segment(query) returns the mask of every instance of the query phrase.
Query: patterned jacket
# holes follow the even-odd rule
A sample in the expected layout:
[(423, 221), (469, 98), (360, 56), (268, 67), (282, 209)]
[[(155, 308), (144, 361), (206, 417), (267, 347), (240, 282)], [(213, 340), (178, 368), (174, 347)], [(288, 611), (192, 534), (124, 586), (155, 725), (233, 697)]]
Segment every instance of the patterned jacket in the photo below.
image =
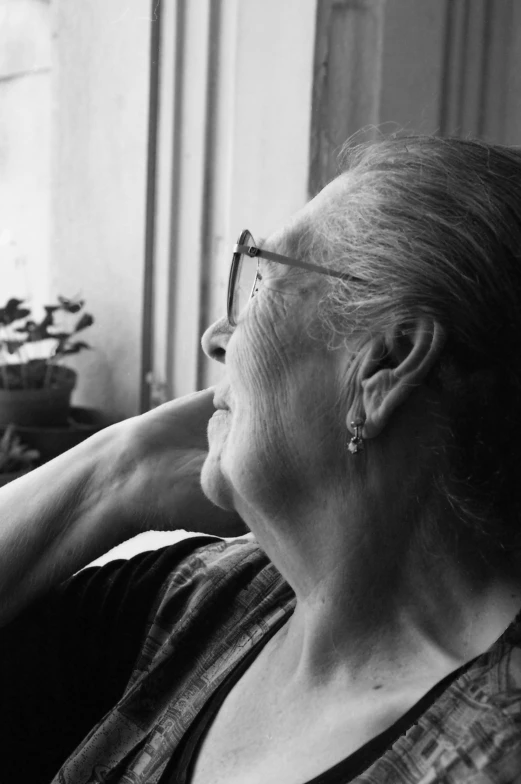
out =
[[(73, 753), (54, 780), (53, 784), (85, 784), (112, 780), (122, 784), (156, 784), (178, 744), (196, 716), (224, 679), (258, 641), (294, 610), (294, 594), (251, 537), (243, 537), (228, 543), (215, 539), (191, 552), (170, 576), (157, 599), (134, 671), (123, 697)], [(447, 689), (385, 754), (354, 780), (360, 784), (513, 784), (521, 781), (521, 624), (515, 622), (503, 636)]]

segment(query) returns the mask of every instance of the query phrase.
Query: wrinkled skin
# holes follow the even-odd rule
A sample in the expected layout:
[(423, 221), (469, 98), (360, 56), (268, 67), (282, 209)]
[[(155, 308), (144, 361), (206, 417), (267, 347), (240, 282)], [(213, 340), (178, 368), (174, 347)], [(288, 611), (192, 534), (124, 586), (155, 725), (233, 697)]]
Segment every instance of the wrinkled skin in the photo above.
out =
[(207, 422), (215, 410), (213, 405), (214, 389), (208, 389), (168, 402), (133, 420), (130, 444), (125, 493), (128, 516), (134, 518), (141, 529), (170, 530), (173, 526), (221, 536), (236, 536), (244, 533), (248, 530), (237, 514), (217, 508), (202, 492), (200, 484), (200, 473), (207, 454)]
[[(203, 347), (208, 355), (226, 364), (226, 377), (216, 390), (216, 406), (226, 408), (214, 414), (209, 424), (209, 456), (202, 473), (203, 488), (210, 498), (224, 508), (236, 508), (244, 517), (287, 518), (298, 515), (299, 508), (321, 507), (345, 479), (345, 444), (350, 436), (345, 425), (345, 406), (339, 406), (339, 400), (344, 397), (346, 376), (350, 372), (347, 350), (330, 350), (316, 337), (317, 307), (324, 279), (319, 275), (261, 260), (259, 290), (233, 330), (224, 318), (208, 328), (203, 338)], [(308, 226), (321, 202), (319, 196), (296, 216), (293, 221), (266, 242), (265, 248), (291, 255), (300, 231)]]

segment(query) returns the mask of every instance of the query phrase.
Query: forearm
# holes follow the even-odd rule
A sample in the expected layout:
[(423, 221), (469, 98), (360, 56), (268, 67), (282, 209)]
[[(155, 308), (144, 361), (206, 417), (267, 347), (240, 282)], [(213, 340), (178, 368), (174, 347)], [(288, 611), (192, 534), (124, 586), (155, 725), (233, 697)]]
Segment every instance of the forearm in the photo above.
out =
[(0, 626), (12, 618), (36, 598), (112, 547), (137, 533), (131, 520), (126, 517), (117, 501), (126, 475), (121, 469), (118, 453), (121, 449), (116, 428), (108, 428), (66, 453), (8, 485), (0, 490)]
[(129, 419), (105, 429), (73, 449), (0, 490), (0, 626), (16, 615), (35, 599), (114, 546), (145, 530), (173, 530), (181, 528), (224, 536), (234, 536), (245, 532), (244, 524), (235, 512), (218, 509), (203, 494), (200, 484), (200, 473), (207, 454), (206, 424), (213, 410), (213, 390), (206, 390), (172, 401), (145, 414)]

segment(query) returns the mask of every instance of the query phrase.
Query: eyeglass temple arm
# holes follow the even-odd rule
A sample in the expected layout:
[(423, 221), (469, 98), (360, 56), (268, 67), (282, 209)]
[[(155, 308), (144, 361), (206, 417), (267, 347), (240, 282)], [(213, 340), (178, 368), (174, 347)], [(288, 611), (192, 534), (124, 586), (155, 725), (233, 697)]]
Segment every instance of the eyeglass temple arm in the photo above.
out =
[(260, 257), (283, 264), (287, 266), (293, 266), (322, 274), (326, 274), (333, 277), (346, 280), (357, 280), (357, 278), (346, 273), (342, 273), (337, 271), (311, 264), (253, 246), (236, 244), (234, 247), (234, 253), (238, 253), (254, 257)]

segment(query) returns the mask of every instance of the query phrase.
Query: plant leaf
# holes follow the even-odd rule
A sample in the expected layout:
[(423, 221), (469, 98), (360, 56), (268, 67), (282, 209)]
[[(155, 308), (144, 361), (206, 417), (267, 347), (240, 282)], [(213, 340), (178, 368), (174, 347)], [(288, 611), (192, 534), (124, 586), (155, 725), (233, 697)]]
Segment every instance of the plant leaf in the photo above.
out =
[(76, 299), (78, 300), (70, 299), (60, 296), (58, 296), (58, 300), (60, 304), (59, 307), (67, 312), (71, 313), (75, 313), (79, 312), (84, 305), (84, 300)]
[(33, 329), (36, 327), (36, 323), (32, 320), (27, 320), (24, 324), (18, 327), (16, 327), (14, 331), (21, 333), (28, 333)]
[(4, 325), (8, 325), (19, 318), (23, 318), (24, 316), (29, 315), (30, 311), (25, 309), (20, 309), (19, 307), (24, 301), (14, 298), (10, 298), (4, 308), (0, 309), (0, 324)]
[(47, 337), (55, 339), (59, 341), (64, 341), (71, 337), (72, 333), (60, 332), (49, 332)]
[(74, 329), (76, 333), (85, 329), (91, 326), (94, 322), (94, 317), (88, 313), (84, 313), (80, 318), (77, 323)]
[(7, 303), (4, 309), (6, 312), (10, 314), (16, 311), (21, 304), (23, 304), (24, 300), (22, 300), (15, 298), (10, 298)]
[(0, 472), (4, 473), (17, 471), (25, 468), (28, 469), (34, 467), (34, 463), (40, 459), (40, 455), (39, 451), (31, 448), (22, 442), (20, 437), (15, 430), (15, 426), (11, 424), (5, 430), (0, 441)]
[(63, 348), (56, 352), (63, 356), (66, 355), (76, 354), (85, 349), (90, 349), (91, 347), (86, 343), (82, 341), (77, 341), (75, 342), (63, 347)]
[(30, 315), (31, 311), (29, 309), (25, 308), (19, 308), (14, 312), (14, 316), (13, 321), (21, 319), (26, 317)]
[(33, 321), (28, 331), (28, 342), (35, 342), (54, 337), (48, 330), (48, 327), (53, 324), (53, 313), (47, 313), (40, 323), (36, 324)]
[(25, 341), (7, 340), (3, 343), (6, 346), (7, 350), (11, 355), (17, 352), (20, 348), (20, 347), (24, 345)]
[(10, 446), (14, 433), (14, 425), (9, 425), (4, 432), (0, 441), (0, 452), (4, 453), (9, 451)]

